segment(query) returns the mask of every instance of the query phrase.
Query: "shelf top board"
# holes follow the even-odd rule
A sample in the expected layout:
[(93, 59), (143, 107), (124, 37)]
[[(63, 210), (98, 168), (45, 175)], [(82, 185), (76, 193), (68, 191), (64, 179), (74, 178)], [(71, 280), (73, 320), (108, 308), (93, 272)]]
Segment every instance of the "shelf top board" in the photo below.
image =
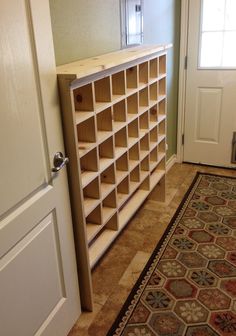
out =
[(107, 70), (120, 65), (137, 60), (137, 59), (149, 56), (150, 55), (165, 51), (173, 46), (170, 44), (165, 45), (145, 45), (128, 48), (124, 49), (98, 56), (88, 58), (80, 60), (70, 63), (58, 66), (57, 69), (57, 73), (60, 77), (64, 77), (74, 79), (79, 79), (90, 75), (95, 74), (101, 71)]

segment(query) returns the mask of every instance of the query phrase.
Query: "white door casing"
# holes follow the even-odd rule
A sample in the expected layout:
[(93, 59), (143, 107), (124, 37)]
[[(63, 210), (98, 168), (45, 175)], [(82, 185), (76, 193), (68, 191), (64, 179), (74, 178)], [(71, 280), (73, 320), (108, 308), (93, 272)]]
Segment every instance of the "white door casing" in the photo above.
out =
[(5, 336), (20, 335), (28, 336), (37, 335), (66, 335), (80, 313), (80, 304), (77, 275), (67, 181), (66, 170), (54, 175), (51, 171), (54, 154), (58, 151), (64, 152), (57, 91), (56, 76), (48, 0), (2, 0), (0, 6), (0, 90), (1, 94), (0, 107), (0, 151), (1, 155), (0, 178), (0, 334)]
[[(234, 167), (235, 165), (231, 164), (231, 148), (233, 133), (236, 129), (236, 111), (235, 107), (236, 101), (236, 83), (235, 79), (236, 71), (231, 69), (199, 69), (198, 64), (199, 33), (201, 14), (201, 1), (196, 0), (185, 1), (182, 5), (182, 10), (187, 9), (189, 4), (189, 15), (188, 20), (185, 20), (185, 29), (188, 21), (188, 37), (187, 56), (188, 62), (187, 66), (186, 85), (183, 84), (183, 75), (180, 79), (179, 130), (183, 129), (184, 137), (184, 146), (183, 161), (190, 162), (208, 164), (217, 166)], [(180, 113), (183, 108), (183, 91), (186, 90), (185, 111), (184, 116), (185, 120), (183, 124), (183, 114)], [(182, 49), (183, 51), (187, 41), (182, 41)], [(180, 77), (184, 70), (182, 65), (180, 68)], [(178, 148), (180, 153), (180, 134)], [(183, 26), (181, 31), (184, 32)]]

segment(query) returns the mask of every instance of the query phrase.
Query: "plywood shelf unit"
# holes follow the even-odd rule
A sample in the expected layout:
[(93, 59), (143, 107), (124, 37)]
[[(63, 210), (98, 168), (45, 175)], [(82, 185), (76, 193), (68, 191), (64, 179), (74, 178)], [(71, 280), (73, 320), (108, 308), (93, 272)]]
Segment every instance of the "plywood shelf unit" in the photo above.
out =
[(92, 301), (91, 270), (141, 205), (158, 183), (165, 183), (166, 116), (166, 50), (171, 46), (143, 46), (120, 51), (109, 54), (75, 62), (57, 67), (62, 107), (62, 115), (66, 149), (67, 154), (70, 160), (69, 169), (69, 177), (73, 220), (75, 231), (75, 238), (82, 303), (85, 308), (92, 309)]

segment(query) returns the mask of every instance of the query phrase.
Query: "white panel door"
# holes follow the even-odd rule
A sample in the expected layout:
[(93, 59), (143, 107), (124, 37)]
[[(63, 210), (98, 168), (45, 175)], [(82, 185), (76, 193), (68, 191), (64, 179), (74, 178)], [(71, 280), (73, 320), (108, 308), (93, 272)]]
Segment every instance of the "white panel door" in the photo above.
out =
[(0, 172), (0, 335), (9, 336), (17, 335), (28, 336), (36, 335), (63, 336), (67, 334), (80, 313), (80, 304), (74, 246), (67, 183), (66, 169), (56, 174), (52, 172), (54, 154), (58, 151), (63, 151), (63, 144), (57, 93), (56, 76), (48, 0), (1, 0), (0, 5), (0, 94), (0, 151), (1, 155)]
[(188, 55), (186, 93), (184, 137), (184, 161), (189, 162), (229, 167), (236, 166), (231, 163), (232, 155), (232, 146), (233, 134), (236, 130), (236, 16), (236, 0), (189, 0)]

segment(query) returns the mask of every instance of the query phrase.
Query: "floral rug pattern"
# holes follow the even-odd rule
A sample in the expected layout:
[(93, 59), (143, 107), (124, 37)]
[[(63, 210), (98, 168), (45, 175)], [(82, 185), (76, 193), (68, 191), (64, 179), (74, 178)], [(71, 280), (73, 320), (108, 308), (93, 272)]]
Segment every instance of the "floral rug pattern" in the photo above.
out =
[(236, 336), (236, 182), (235, 178), (198, 173), (193, 183), (139, 279), (117, 319), (108, 334), (110, 336), (203, 336)]

